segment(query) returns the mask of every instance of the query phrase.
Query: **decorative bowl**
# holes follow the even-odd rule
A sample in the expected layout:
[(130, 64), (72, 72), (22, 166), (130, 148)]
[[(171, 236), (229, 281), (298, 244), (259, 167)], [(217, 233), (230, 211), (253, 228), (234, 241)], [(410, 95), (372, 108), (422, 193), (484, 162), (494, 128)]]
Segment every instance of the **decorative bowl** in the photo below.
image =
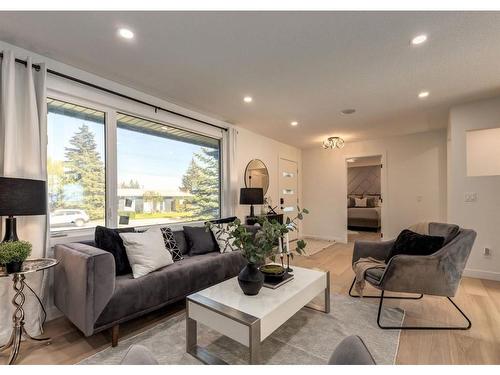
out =
[(266, 282), (267, 281), (278, 281), (282, 280), (286, 273), (286, 270), (281, 265), (275, 264), (268, 264), (260, 267), (260, 271), (264, 274)]

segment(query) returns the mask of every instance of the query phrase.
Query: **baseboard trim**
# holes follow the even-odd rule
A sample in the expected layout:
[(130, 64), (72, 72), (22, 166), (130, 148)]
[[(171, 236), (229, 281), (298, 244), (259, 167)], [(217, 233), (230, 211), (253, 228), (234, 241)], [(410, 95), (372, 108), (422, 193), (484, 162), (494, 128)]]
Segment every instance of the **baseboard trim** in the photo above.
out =
[(474, 278), (485, 279), (487, 280), (500, 281), (500, 272), (496, 272), (480, 270), (476, 269), (465, 269), (463, 273), (463, 276)]
[(343, 243), (347, 243), (344, 238), (333, 236), (328, 236), (312, 235), (304, 234), (303, 237), (305, 239), (309, 238), (310, 239), (322, 240), (336, 242)]

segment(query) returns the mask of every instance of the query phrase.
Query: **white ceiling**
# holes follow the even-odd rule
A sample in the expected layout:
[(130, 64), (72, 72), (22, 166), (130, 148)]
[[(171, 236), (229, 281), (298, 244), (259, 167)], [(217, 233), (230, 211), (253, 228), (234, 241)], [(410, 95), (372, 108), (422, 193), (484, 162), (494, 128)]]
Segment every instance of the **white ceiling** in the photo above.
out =
[[(452, 104), (500, 94), (500, 12), (190, 12), (0, 12), (0, 39), (218, 118), (299, 147), (319, 146), (325, 137), (339, 134), (348, 141), (397, 134), (404, 134), (446, 127), (448, 109)], [(117, 38), (116, 29), (124, 26), (133, 30), (137, 37), (131, 42)], [(429, 35), (429, 42), (416, 48), (409, 45), (410, 37), (423, 32)], [(424, 101), (417, 99), (417, 93), (423, 89), (430, 90), (430, 96)], [(346, 108), (357, 108), (355, 115), (343, 116), (338, 112)], [(254, 97), (253, 103), (247, 105), (241, 100), (246, 94)], [(294, 128), (288, 124), (294, 119), (301, 124)]]

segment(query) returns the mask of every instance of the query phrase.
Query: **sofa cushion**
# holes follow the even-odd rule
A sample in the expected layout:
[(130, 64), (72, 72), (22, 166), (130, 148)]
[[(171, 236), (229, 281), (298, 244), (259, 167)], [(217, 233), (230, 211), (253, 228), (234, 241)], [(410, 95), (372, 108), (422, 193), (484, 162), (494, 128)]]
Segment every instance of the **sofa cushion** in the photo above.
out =
[(160, 228), (152, 228), (142, 233), (120, 233), (120, 237), (122, 238), (131, 267), (134, 278), (140, 278), (156, 270), (173, 263), (172, 255), (165, 247), (163, 235)]
[(439, 250), (443, 245), (444, 241), (444, 237), (439, 236), (421, 235), (405, 228), (399, 235), (385, 260), (387, 264), (393, 256), (401, 254), (412, 255), (421, 255), (423, 256), (432, 254)]
[(138, 279), (134, 279), (131, 274), (116, 277), (115, 291), (109, 302), (95, 324), (96, 329), (102, 326), (124, 320), (131, 316), (138, 316), (143, 313), (166, 304), (171, 301), (178, 300), (192, 293), (238, 275), (241, 269), (246, 265), (246, 261), (239, 251), (221, 254), (217, 252), (194, 256), (187, 256), (181, 260)]
[(184, 226), (184, 232), (189, 248), (189, 255), (198, 255), (205, 254), (211, 252), (217, 251), (218, 247), (213, 236), (212, 232), (204, 226), (191, 227), (189, 226)]
[(177, 244), (173, 231), (168, 227), (161, 227), (160, 229), (163, 236), (164, 243), (166, 248), (170, 253), (172, 256), (173, 261), (177, 261), (183, 259), (182, 253)]
[(365, 275), (365, 279), (371, 283), (371, 284), (376, 285), (380, 284), (381, 279), (385, 271), (385, 269), (379, 268), (371, 268), (366, 270)]
[(123, 275), (131, 273), (132, 271), (123, 242), (119, 234), (122, 233), (126, 233), (135, 232), (134, 228), (127, 228), (113, 229), (100, 226), (97, 226), (95, 230), (95, 246), (112, 254), (115, 260), (115, 265), (116, 275)]
[(213, 224), (225, 224), (234, 222), (237, 218), (236, 216), (232, 216), (234, 217), (230, 217), (224, 218), (216, 219), (208, 221), (209, 222)]
[(231, 237), (229, 230), (229, 225), (231, 224), (225, 223), (215, 224), (211, 227), (211, 230), (217, 243), (219, 249), (221, 253), (224, 253), (233, 251), (238, 250), (238, 247), (234, 244), (235, 238)]
[(175, 240), (179, 249), (183, 255), (187, 254), (189, 253), (189, 249), (184, 232), (183, 230), (174, 230), (173, 232)]

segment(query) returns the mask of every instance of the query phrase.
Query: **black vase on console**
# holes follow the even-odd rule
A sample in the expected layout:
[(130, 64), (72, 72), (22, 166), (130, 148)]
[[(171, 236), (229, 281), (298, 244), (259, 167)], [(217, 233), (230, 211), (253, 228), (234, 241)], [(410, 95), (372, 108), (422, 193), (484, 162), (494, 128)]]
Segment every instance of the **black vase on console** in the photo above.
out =
[(264, 277), (263, 273), (259, 270), (258, 266), (253, 263), (249, 263), (241, 271), (238, 276), (238, 282), (241, 288), (245, 295), (257, 295), (262, 287), (264, 282)]

